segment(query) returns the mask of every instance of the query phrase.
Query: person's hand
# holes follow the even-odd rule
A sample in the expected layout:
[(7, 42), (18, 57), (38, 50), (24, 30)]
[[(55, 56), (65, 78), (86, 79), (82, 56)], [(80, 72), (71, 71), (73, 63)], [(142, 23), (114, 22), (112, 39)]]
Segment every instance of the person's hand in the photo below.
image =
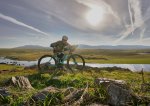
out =
[(70, 50), (69, 46), (65, 46), (64, 49), (64, 51)]
[(71, 46), (70, 47), (70, 51), (73, 52), (75, 51), (78, 46), (79, 45), (73, 45)]

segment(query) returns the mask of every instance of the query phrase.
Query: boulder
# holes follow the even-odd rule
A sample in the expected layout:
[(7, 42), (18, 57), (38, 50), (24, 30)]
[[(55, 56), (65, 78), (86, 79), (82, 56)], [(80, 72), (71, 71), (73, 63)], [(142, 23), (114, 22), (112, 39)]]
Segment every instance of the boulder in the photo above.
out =
[(132, 99), (132, 94), (131, 90), (123, 88), (123, 87), (113, 83), (111, 83), (108, 88), (107, 91), (109, 96), (108, 103), (109, 104), (117, 106), (123, 105), (127, 105), (128, 103), (132, 103), (133, 97)]
[(133, 102), (131, 101), (134, 101), (133, 94), (132, 90), (129, 88), (125, 82), (126, 81), (121, 80), (117, 80), (104, 78), (99, 78), (95, 79), (95, 81), (96, 85), (101, 86), (103, 86), (103, 89), (105, 89), (107, 93), (107, 102), (108, 104), (116, 106), (127, 105)]
[(25, 89), (34, 89), (30, 83), (30, 82), (27, 77), (21, 76), (15, 76), (17, 77), (12, 77), (10, 81), (10, 83), (17, 87)]

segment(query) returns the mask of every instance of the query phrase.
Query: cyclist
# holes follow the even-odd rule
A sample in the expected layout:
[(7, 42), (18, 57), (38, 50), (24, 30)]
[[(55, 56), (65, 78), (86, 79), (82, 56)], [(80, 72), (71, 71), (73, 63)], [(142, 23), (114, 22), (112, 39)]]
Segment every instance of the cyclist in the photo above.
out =
[[(71, 45), (67, 42), (68, 40), (68, 38), (65, 34), (62, 38), (62, 40), (55, 42), (50, 45), (50, 47), (51, 47), (55, 48), (53, 49), (54, 55), (43, 55), (38, 61), (38, 67), (40, 71), (43, 70), (50, 70), (54, 68), (54, 69), (57, 68), (64, 69), (66, 71), (74, 71), (82, 68), (82, 70), (85, 65), (85, 62), (83, 57), (77, 54), (72, 54), (72, 53), (77, 47), (77, 45)], [(83, 63), (82, 65), (78, 64), (78, 60)], [(63, 51), (67, 51), (65, 50), (69, 51), (69, 55), (67, 52), (67, 54)], [(66, 62), (66, 64), (63, 63)], [(71, 66), (73, 65), (74, 67)]]
[[(62, 40), (52, 43), (50, 46), (54, 48), (53, 49), (54, 55), (55, 53), (60, 60), (63, 65), (63, 63), (65, 58), (66, 58), (64, 54), (62, 52), (70, 49), (71, 45), (67, 42), (68, 40), (68, 38), (65, 34), (62, 38)], [(67, 70), (65, 67), (60, 65), (60, 68), (64, 68), (62, 69)]]
[(54, 54), (63, 52), (66, 48), (66, 50), (68, 49), (65, 47), (70, 47), (71, 45), (67, 42), (68, 40), (68, 38), (65, 34), (62, 38), (62, 40), (55, 42), (50, 45), (50, 47), (53, 47), (53, 50)]

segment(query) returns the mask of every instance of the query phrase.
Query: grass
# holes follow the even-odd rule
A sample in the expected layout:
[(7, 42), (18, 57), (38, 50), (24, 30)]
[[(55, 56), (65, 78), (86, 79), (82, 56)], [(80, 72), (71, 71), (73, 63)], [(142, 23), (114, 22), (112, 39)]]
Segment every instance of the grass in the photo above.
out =
[[(9, 102), (8, 101), (14, 105), (15, 106), (25, 101), (29, 98), (34, 94), (45, 87), (52, 86), (56, 87), (60, 89), (65, 89), (68, 87), (81, 88), (85, 88), (88, 82), (90, 90), (90, 92), (91, 94), (96, 95), (92, 92), (96, 92), (95, 91), (91, 89), (95, 88), (95, 86), (94, 82), (95, 78), (107, 78), (119, 80), (123, 80), (127, 82), (127, 83), (131, 88), (134, 92), (135, 94), (140, 95), (146, 96), (150, 97), (150, 92), (141, 92), (141, 88), (142, 80), (141, 74), (134, 72), (118, 70), (111, 71), (111, 72), (106, 69), (100, 70), (99, 71), (94, 69), (88, 70), (89, 71), (84, 70), (83, 74), (79, 72), (75, 74), (68, 73), (61, 70), (58, 71), (55, 75), (47, 73), (43, 74), (39, 74), (37, 69), (25, 69), (25, 68), (20, 66), (6, 65), (0, 65), (0, 69), (3, 70), (16, 70), (16, 72), (2, 73), (0, 75), (0, 87), (4, 86), (5, 85), (4, 83), (5, 81), (13, 76), (20, 76), (20, 75), (24, 76), (28, 76), (29, 80), (30, 80), (31, 84), (35, 89), (35, 90), (28, 91), (19, 89), (11, 86), (7, 87), (8, 89), (16, 98), (9, 100), (10, 98), (5, 99), (5, 102)], [(100, 98), (105, 101), (105, 92), (101, 88), (97, 89), (99, 93)], [(150, 83), (150, 72), (145, 72), (144, 75), (145, 81), (146, 83)], [(53, 94), (52, 99), (53, 97), (54, 96), (63, 98), (63, 95), (56, 94), (58, 95)], [(49, 99), (47, 100), (45, 100), (45, 104), (49, 103)], [(51, 103), (55, 104), (55, 98)], [(17, 102), (12, 102), (15, 101)]]
[[(0, 65), (0, 69), (3, 70), (3, 69), (8, 70), (14, 69), (18, 70), (16, 72), (2, 73), (0, 75), (0, 82), (4, 81), (4, 80), (9, 78), (13, 76), (18, 76), (22, 75), (24, 76), (28, 76), (30, 81), (33, 81), (31, 82), (33, 86), (34, 87), (40, 89), (44, 88), (44, 87), (52, 85), (58, 88), (65, 88), (68, 86), (76, 87), (77, 88), (81, 88), (86, 86), (86, 82), (90, 82), (89, 83), (93, 82), (95, 78), (103, 77), (108, 78), (110, 78), (118, 80), (124, 80), (128, 83), (130, 84), (135, 83), (139, 84), (142, 83), (142, 78), (141, 74), (140, 74), (136, 72), (132, 72), (119, 70), (115, 70), (110, 72), (111, 71), (103, 70), (99, 71), (93, 70), (92, 69), (89, 71), (84, 70), (84, 72), (82, 73), (70, 74), (72, 73), (64, 73), (63, 75), (61, 69), (60, 72), (58, 70), (57, 77), (52, 74), (47, 73), (43, 74), (39, 74), (37, 69), (24, 69), (24, 68), (20, 66), (6, 65)], [(145, 82), (150, 83), (150, 72), (144, 72), (144, 74)]]
[(76, 52), (80, 54), (85, 58), (86, 62), (95, 63), (107, 63), (122, 64), (150, 64), (150, 54), (140, 54), (138, 53), (149, 52), (150, 50), (104, 50), (99, 49), (95, 50), (80, 50)]
[(0, 70), (23, 70), (24, 68), (25, 67), (19, 66), (9, 65), (5, 65), (1, 64), (0, 66)]
[(39, 59), (42, 55), (46, 54), (50, 54), (53, 52), (51, 50), (43, 49), (0, 49), (0, 57), (6, 57), (12, 59), (20, 60), (24, 60), (31, 61)]
[[(119, 50), (95, 49), (78, 49), (74, 52), (81, 55), (85, 58), (86, 63), (87, 62), (92, 63), (105, 63), (128, 64), (150, 64), (150, 54), (138, 54), (141, 53), (150, 53), (150, 49), (132, 50)], [(48, 54), (52, 54), (52, 50), (44, 49), (0, 49), (0, 57), (5, 57), (13, 59), (22, 60), (29, 60), (27, 61), (37, 60), (43, 55)]]
[[(0, 76), (0, 85), (1, 85), (3, 81), (12, 77), (13, 76), (23, 76), (21, 75), (26, 76), (31, 75), (37, 73), (38, 73), (36, 69), (25, 69), (25, 68), (21, 66), (7, 65), (0, 65), (0, 73), (1, 71)], [(3, 71), (4, 70), (6, 71)]]

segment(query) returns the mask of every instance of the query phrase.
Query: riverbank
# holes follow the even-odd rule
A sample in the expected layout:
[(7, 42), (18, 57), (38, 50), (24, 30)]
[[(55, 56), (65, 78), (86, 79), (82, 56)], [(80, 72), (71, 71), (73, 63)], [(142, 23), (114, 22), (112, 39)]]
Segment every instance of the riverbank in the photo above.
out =
[[(74, 53), (80, 54), (80, 55), (84, 57), (85, 61), (88, 63), (92, 63), (109, 64), (150, 64), (150, 49), (132, 50), (120, 50), (102, 49), (77, 49)], [(6, 57), (6, 58), (18, 60), (23, 61), (35, 61), (39, 59), (42, 55), (49, 54), (53, 54), (52, 51), (53, 50), (47, 49), (0, 49), (0, 57)]]
[[(134, 72), (143, 70), (144, 71), (150, 72), (150, 64), (107, 64), (93, 63), (85, 63), (86, 66), (92, 67), (95, 68), (93, 67), (101, 68), (110, 67), (111, 68), (116, 67), (126, 69), (128, 69)], [(0, 57), (0, 64), (10, 64), (18, 66), (30, 67), (31, 66), (36, 66), (38, 62), (37, 60), (35, 61), (22, 61), (10, 59), (2, 57)]]

